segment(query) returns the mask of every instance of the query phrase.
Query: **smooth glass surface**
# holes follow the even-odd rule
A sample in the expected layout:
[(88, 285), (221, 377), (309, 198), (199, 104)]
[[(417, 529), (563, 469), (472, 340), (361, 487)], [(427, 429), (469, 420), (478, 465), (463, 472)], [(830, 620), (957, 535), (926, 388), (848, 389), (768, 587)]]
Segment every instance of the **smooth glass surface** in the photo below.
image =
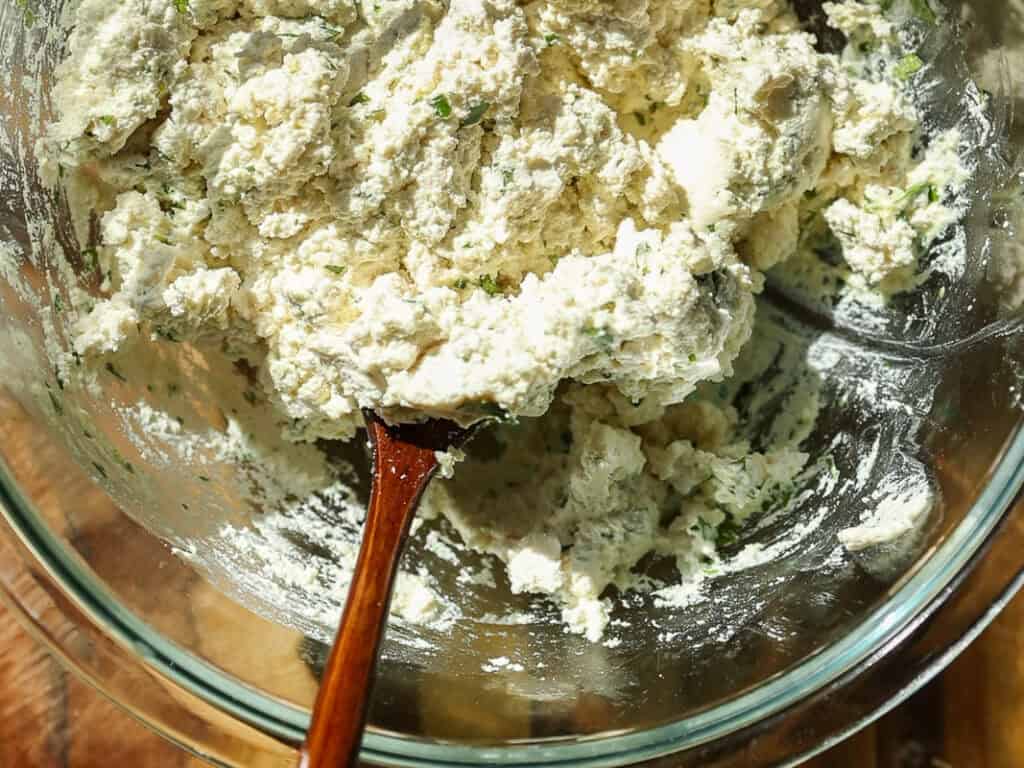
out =
[[(727, 765), (753, 730), (774, 726), (785, 709), (804, 705), (882, 657), (965, 577), (968, 564), (977, 562), (1022, 482), (1021, 389), (1022, 340), (1015, 297), (1018, 268), (1016, 152), (1020, 144), (1007, 105), (1017, 100), (1013, 60), (999, 53), (1022, 36), (1021, 18), (1001, 4), (975, 3), (962, 10), (968, 51), (942, 58), (935, 42), (922, 43), (924, 58), (966, 68), (993, 94), (994, 125), (976, 203), (962, 232), (971, 253), (969, 268), (956, 284), (935, 280), (872, 324), (870, 332), (805, 301), (777, 276), (760, 307), (760, 332), (766, 344), (783, 337), (796, 366), (811, 359), (825, 405), (807, 449), (816, 460), (830, 456), (841, 477), (849, 477), (872, 450), (880, 457), (857, 491), (810, 494), (745, 534), (745, 543), (777, 544), (795, 523), (811, 528), (802, 543), (764, 564), (714, 581), (707, 601), (683, 610), (661, 607), (641, 597), (616, 610), (614, 618), (629, 625), (617, 647), (588, 643), (548, 619), (518, 626), (461, 619), (448, 632), (393, 627), (382, 663), (366, 747), (368, 758), (390, 765), (624, 765), (677, 753), (671, 765)], [(0, 4), (0, 263), (0, 501), (6, 516), (3, 585), (53, 646), (124, 705), (188, 747), (230, 765), (285, 765), (291, 754), (273, 740), (298, 741), (308, 720), (329, 626), (312, 625), (246, 570), (254, 561), (185, 560), (173, 552), (215, 542), (224, 525), (246, 526), (257, 513), (244, 502), (244, 472), (226, 461), (207, 482), (198, 482), (195, 466), (148, 460), (125, 434), (118, 408), (148, 398), (144, 383), (104, 378), (102, 394), (65, 393), (46, 356), (46, 340), (65, 336), (51, 297), (60, 283), (56, 254), (80, 264), (63, 200), (42, 188), (31, 146), (51, 116), (46, 90), (64, 42), (56, 21), (64, 6), (55, 2), (32, 8), (30, 19), (18, 5)], [(852, 558), (837, 542), (836, 533), (861, 519), (873, 491), (895, 475), (928, 479), (941, 501), (918, 537)], [(198, 351), (181, 346), (158, 353), (180, 372), (182, 419), (193, 429), (223, 429), (206, 360)], [(409, 556), (423, 560), (468, 616), (493, 613), (511, 604), (548, 616), (551, 609), (508, 593), (507, 586), (467, 588), (456, 583), (457, 569), (416, 544)], [(855, 707), (820, 731), (821, 738), (861, 721), (865, 709)], [(770, 753), (771, 761), (818, 747), (795, 739)], [(305, 557), (318, 557), (315, 543), (298, 539), (289, 544)], [(523, 666), (493, 670), (495, 657), (506, 657)], [(1006, 564), (1008, 574), (1020, 568), (1023, 554)]]

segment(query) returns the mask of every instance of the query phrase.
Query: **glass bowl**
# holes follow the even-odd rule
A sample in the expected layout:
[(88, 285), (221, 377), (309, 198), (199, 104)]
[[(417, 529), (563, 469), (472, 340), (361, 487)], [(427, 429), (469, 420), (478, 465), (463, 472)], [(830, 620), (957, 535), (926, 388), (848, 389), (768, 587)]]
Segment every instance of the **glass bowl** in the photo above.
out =
[[(389, 766), (574, 765), (754, 766), (783, 764), (817, 752), (903, 698), (941, 668), (1016, 591), (1024, 559), (1018, 494), (1024, 480), (1021, 395), (1019, 203), (1016, 156), (1022, 137), (1012, 119), (1024, 26), (1019, 8), (978, 1), (950, 10), (963, 23), (962, 47), (934, 35), (922, 38), (921, 57), (988, 90), (975, 205), (951, 237), (964, 237), (971, 259), (955, 283), (937, 278), (864, 323), (848, 313), (813, 305), (776, 275), (759, 307), (759, 339), (784, 339), (787, 359), (812, 377), (825, 405), (806, 448), (825, 470), (815, 485), (744, 532), (729, 554), (772, 553), (709, 581), (702, 599), (685, 608), (666, 607), (645, 596), (623, 599), (615, 608), (611, 641), (596, 644), (564, 632), (545, 604), (510, 594), (499, 573), (495, 585), (460, 582), (466, 562), (451, 563), (425, 544), (428, 522), (408, 555), (461, 610), (445, 628), (393, 624), (384, 648), (364, 750), (366, 761)], [(274, 510), (252, 504), (244, 461), (233, 455), (202, 454), (168, 461), (161, 428), (132, 418), (132, 407), (156, 397), (145, 376), (149, 365), (173, 370), (178, 428), (190, 433), (224, 432), (227, 418), (215, 405), (224, 382), (245, 373), (221, 370), (198, 349), (163, 344), (141, 363), (117, 361), (96, 374), (94, 387), (70, 387), (50, 354), (67, 343), (64, 310), (67, 286), (87, 271), (61, 194), (42, 185), (32, 147), (53, 115), (47, 89), (63, 49), (62, 1), (0, 5), (0, 508), (0, 585), (6, 598), (52, 651), (115, 701), (172, 740), (220, 765), (291, 766), (305, 729), (338, 606), (322, 543), (295, 530), (275, 543), (290, 564), (318, 564), (307, 584), (282, 579), (247, 545), (268, 534), (258, 523)], [(894, 487), (894, 478), (938, 500), (907, 536), (877, 546), (845, 547), (838, 534), (860, 524)], [(357, 533), (358, 523), (320, 505), (321, 524)], [(325, 446), (326, 459), (339, 452), (365, 466), (357, 448)], [(235, 422), (259, 417), (243, 407)], [(961, 119), (950, 106), (939, 119)], [(509, 605), (526, 618), (508, 620)]]

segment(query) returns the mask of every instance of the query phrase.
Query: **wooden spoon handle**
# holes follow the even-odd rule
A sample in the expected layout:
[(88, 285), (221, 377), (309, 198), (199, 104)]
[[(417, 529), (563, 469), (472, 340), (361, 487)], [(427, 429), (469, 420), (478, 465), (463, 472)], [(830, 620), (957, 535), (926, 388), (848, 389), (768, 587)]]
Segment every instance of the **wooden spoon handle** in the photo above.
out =
[(368, 417), (368, 430), (374, 450), (374, 479), (362, 543), (336, 641), (324, 672), (314, 709), (313, 720), (302, 751), (300, 768), (339, 768), (356, 766), (366, 718), (379, 646), (384, 633), (394, 580), (417, 502), (437, 465), (433, 448), (402, 441), (402, 427), (389, 427), (375, 417)]

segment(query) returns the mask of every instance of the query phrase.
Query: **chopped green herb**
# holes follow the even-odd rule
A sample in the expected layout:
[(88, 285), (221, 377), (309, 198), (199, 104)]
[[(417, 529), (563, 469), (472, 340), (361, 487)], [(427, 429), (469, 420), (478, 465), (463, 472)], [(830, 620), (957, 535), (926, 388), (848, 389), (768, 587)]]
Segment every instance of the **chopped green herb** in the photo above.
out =
[(460, 127), (465, 127), (474, 125), (480, 122), (490, 106), (489, 102), (484, 101), (472, 107), (460, 123)]
[(30, 6), (29, 0), (15, 0), (15, 5), (20, 8), (23, 14), (24, 21), (27, 26), (32, 26), (36, 20), (36, 14)]
[(705, 540), (712, 542), (716, 542), (716, 530), (715, 526), (708, 522), (702, 517), (698, 517), (696, 525), (697, 529)]
[(356, 94), (352, 98), (349, 103), (349, 107), (353, 107), (362, 104), (369, 103), (370, 99), (361, 91)]
[(548, 46), (552, 46), (558, 44), (561, 40), (560, 36), (555, 33), (548, 33), (544, 35), (545, 42)]
[(446, 119), (452, 115), (452, 107), (446, 95), (442, 94), (439, 94), (430, 100), (430, 103), (439, 118)]
[(324, 269), (333, 274), (340, 276), (344, 274), (347, 270), (347, 267), (343, 265), (325, 265)]
[(928, 190), (928, 198), (930, 203), (936, 203), (940, 201), (940, 195), (938, 191), (935, 186), (930, 184)]
[(104, 467), (100, 464), (95, 461), (91, 463), (96, 470), (104, 479), (108, 479), (108, 475)]
[(727, 547), (736, 543), (739, 539), (739, 535), (743, 526), (730, 518), (718, 526), (716, 544), (720, 547)]
[(513, 182), (515, 177), (515, 173), (513, 169), (502, 169), (501, 173), (503, 185), (503, 189), (507, 189), (509, 185)]
[(168, 236), (161, 234), (156, 234), (155, 237), (156, 241), (166, 245), (172, 245), (172, 242)]
[(324, 33), (332, 40), (338, 37), (342, 34), (343, 30), (337, 27), (335, 27), (321, 20), (321, 27)]
[(910, 0), (910, 6), (915, 16), (924, 22), (930, 24), (935, 24), (937, 20), (936, 15), (929, 4), (928, 0)]
[(210, 482), (210, 478), (206, 476), (202, 475), (197, 475), (197, 477), (200, 481), (205, 482)]
[(172, 343), (180, 343), (180, 339), (176, 337), (173, 332), (165, 328), (158, 328), (154, 328), (154, 332), (157, 337)]
[(54, 394), (53, 392), (48, 391), (48, 395), (52, 406), (56, 414), (59, 416), (63, 415), (63, 407), (58, 398)]
[(688, 357), (688, 361), (691, 363), (695, 363), (698, 359), (696, 354), (694, 353), (689, 353)]
[(904, 208), (908, 206), (919, 196), (926, 193), (929, 202), (935, 202), (938, 198), (938, 193), (930, 182), (923, 182), (914, 185), (908, 189), (901, 200)]
[(468, 285), (468, 280), (465, 278), (457, 278), (451, 285), (457, 290), (461, 290), (465, 289)]
[(498, 276), (493, 276), (486, 274), (479, 278), (478, 284), (480, 288), (484, 290), (488, 295), (493, 296), (501, 294), (502, 292), (498, 282)]
[(903, 80), (907, 80), (923, 68), (923, 61), (915, 54), (908, 54), (899, 60), (893, 69), (893, 75), (898, 79)]
[(116, 121), (114, 117), (110, 115), (103, 115), (98, 117), (98, 120), (102, 123), (108, 126), (114, 126)]
[(189, 9), (189, 0), (172, 0), (174, 4), (175, 8), (178, 13), (183, 15), (187, 13)]
[(119, 372), (111, 362), (106, 362), (105, 368), (109, 373), (117, 379), (124, 383), (127, 383), (127, 378), (123, 374)]
[(584, 334), (593, 338), (602, 348), (611, 348), (614, 344), (614, 335), (605, 327), (597, 327), (590, 325), (586, 325), (582, 330)]
[(641, 112), (638, 111), (633, 113), (634, 117), (640, 126), (646, 126), (647, 122), (646, 116)]
[(652, 252), (652, 248), (650, 244), (646, 242), (641, 242), (636, 246), (635, 253), (636, 257), (642, 257), (647, 255)]
[(52, 304), (52, 308), (55, 313), (60, 313), (64, 311), (63, 302), (62, 298), (60, 294), (55, 294), (53, 298)]

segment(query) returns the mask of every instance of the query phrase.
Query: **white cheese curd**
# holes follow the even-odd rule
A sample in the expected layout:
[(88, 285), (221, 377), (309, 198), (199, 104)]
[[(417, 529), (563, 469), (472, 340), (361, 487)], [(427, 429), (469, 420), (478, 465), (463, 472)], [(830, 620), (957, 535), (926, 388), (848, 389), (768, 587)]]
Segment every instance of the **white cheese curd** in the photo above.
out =
[[(651, 550), (675, 558), (686, 573), (715, 555), (716, 530), (733, 530), (797, 476), (806, 460), (795, 437), (755, 453), (738, 434), (735, 412), (693, 393), (708, 382), (726, 381), (751, 333), (764, 271), (807, 250), (811, 236), (834, 243), (863, 288), (887, 295), (913, 286), (921, 250), (956, 216), (943, 202), (964, 183), (955, 132), (935, 138), (915, 160), (919, 119), (907, 88), (921, 61), (907, 58), (883, 6), (852, 1), (826, 4), (829, 20), (851, 40), (843, 53), (821, 53), (784, 0), (355, 0), (83, 0), (53, 95), (60, 116), (38, 148), (49, 175), (68, 186), (81, 232), (91, 216), (103, 297), (79, 308), (74, 347), (86, 361), (139, 344), (189, 342), (253, 367), (286, 435), (295, 441), (354, 437), (366, 408), (395, 420), (442, 416), (468, 423), (486, 416), (525, 420), (504, 461), (461, 474), (454, 456), (444, 456), (446, 480), (428, 494), (426, 509), (449, 518), (468, 544), (506, 560), (513, 590), (551, 594), (574, 630), (599, 638), (610, 612), (602, 596), (610, 583), (629, 589), (630, 569)], [(528, 494), (508, 491), (524, 465), (536, 472)]]

